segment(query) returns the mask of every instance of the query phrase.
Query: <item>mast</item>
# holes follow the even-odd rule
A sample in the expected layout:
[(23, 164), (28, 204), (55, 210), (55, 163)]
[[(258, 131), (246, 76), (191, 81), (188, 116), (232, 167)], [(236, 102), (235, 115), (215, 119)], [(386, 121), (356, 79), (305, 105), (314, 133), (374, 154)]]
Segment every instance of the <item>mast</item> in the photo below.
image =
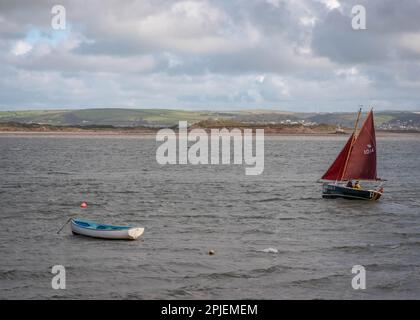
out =
[(342, 175), (340, 180), (342, 181), (345, 175), (347, 168), (349, 160), (352, 150), (354, 143), (357, 137), (356, 138), (356, 133), (358, 126), (362, 109), (363, 108), (360, 108), (358, 114), (355, 124), (355, 125), (353, 133), (353, 137), (348, 154), (347, 155), (346, 161), (344, 167), (344, 171), (343, 169)]

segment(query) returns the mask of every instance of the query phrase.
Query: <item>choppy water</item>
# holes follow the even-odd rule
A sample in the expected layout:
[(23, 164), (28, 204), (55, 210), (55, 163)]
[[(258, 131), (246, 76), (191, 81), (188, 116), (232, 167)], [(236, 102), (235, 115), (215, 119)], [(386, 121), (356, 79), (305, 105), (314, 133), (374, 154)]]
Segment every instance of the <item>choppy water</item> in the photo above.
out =
[[(420, 298), (420, 140), (416, 138), (383, 138), (378, 141), (380, 175), (389, 180), (383, 199), (377, 203), (339, 200), (323, 200), (320, 196), (320, 185), (315, 182), (331, 162), (343, 145), (345, 137), (265, 137), (265, 170), (261, 176), (245, 176), (243, 166), (159, 166), (155, 159), (156, 142), (152, 139), (121, 137), (78, 137), (0, 136), (0, 298), (128, 298), (151, 299), (160, 298), (183, 299), (255, 298), (260, 299), (302, 298), (307, 299), (323, 298), (358, 299), (383, 298)], [(71, 214), (103, 222), (144, 226), (146, 230), (140, 241), (130, 242), (105, 241), (73, 236), (67, 227), (60, 236), (55, 233)], [(57, 264), (65, 265), (67, 273), (67, 289), (59, 291), (51, 289), (51, 267)], [(365, 266), (367, 273), (367, 289), (355, 291), (351, 286), (351, 267), (359, 264)], [(91, 205), (84, 211), (77, 206), (85, 200)], [(213, 257), (206, 254), (211, 248), (217, 252)]]

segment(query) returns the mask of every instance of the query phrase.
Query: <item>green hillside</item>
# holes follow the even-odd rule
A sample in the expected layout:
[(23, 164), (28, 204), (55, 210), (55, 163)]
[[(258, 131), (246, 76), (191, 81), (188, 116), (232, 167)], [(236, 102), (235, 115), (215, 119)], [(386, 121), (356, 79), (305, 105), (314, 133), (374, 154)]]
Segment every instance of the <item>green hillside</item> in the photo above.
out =
[[(227, 112), (195, 111), (164, 109), (131, 109), (103, 108), (101, 109), (62, 110), (0, 111), (0, 122), (14, 122), (28, 124), (34, 123), (58, 126), (74, 126), (107, 125), (121, 127), (144, 126), (172, 126), (183, 120), (193, 124), (200, 121), (209, 120), (226, 120), (247, 123), (272, 124), (279, 123), (294, 123), (302, 121), (330, 125), (340, 125), (344, 127), (353, 128), (357, 113), (297, 113), (272, 110), (247, 110)], [(413, 112), (384, 111), (375, 113), (375, 123), (378, 128), (387, 129), (420, 129), (420, 114)], [(365, 112), (362, 116), (362, 122), (366, 114)]]
[(171, 125), (175, 124), (180, 120), (195, 122), (206, 119), (214, 114), (203, 111), (198, 112), (190, 111), (162, 109), (86, 109), (84, 110), (59, 110), (37, 111), (4, 111), (0, 112), (0, 122), (38, 123), (56, 125), (91, 125), (93, 124), (121, 126), (150, 125)]
[[(339, 124), (346, 127), (353, 127), (357, 117), (357, 113), (323, 113), (317, 114), (312, 116), (307, 119), (318, 123), (333, 124)], [(385, 122), (389, 121), (395, 118), (396, 114), (393, 115), (388, 113), (381, 112), (377, 112), (375, 115), (375, 121), (376, 125), (380, 125)], [(362, 122), (365, 117), (366, 117), (366, 113), (362, 113), (361, 117)]]

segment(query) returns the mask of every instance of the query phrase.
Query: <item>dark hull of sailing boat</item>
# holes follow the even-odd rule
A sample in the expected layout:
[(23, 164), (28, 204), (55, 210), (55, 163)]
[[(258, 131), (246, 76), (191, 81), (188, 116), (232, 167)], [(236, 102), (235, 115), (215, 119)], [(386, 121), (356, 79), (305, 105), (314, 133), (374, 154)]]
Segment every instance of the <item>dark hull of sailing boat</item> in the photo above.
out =
[(364, 190), (351, 188), (334, 184), (326, 184), (323, 186), (322, 197), (325, 198), (342, 198), (352, 200), (367, 200), (376, 201), (381, 197), (382, 193), (378, 191), (372, 190)]

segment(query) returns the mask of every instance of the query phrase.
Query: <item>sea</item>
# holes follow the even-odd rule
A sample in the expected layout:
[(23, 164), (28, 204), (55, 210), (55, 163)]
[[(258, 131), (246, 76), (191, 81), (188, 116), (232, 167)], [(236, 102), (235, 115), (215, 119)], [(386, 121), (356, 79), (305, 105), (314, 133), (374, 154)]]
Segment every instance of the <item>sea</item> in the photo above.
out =
[[(29, 134), (1, 134), (0, 140), (0, 299), (420, 299), (420, 136), (404, 135), (377, 138), (378, 175), (385, 180), (383, 197), (377, 202), (322, 199), (319, 178), (332, 162), (347, 140), (346, 136), (274, 136), (265, 138), (264, 172), (260, 175), (246, 176), (244, 165), (159, 165), (156, 160), (156, 150), (160, 143), (153, 137), (129, 136)], [(68, 224), (58, 235), (58, 231), (73, 216), (103, 223), (144, 227), (145, 231), (138, 241), (109, 241), (73, 235)], [(52, 268), (57, 265), (65, 267), (65, 289), (54, 289)], [(354, 288), (354, 266), (363, 266), (366, 288)], [(89, 203), (86, 209), (79, 208), (82, 201)]]

